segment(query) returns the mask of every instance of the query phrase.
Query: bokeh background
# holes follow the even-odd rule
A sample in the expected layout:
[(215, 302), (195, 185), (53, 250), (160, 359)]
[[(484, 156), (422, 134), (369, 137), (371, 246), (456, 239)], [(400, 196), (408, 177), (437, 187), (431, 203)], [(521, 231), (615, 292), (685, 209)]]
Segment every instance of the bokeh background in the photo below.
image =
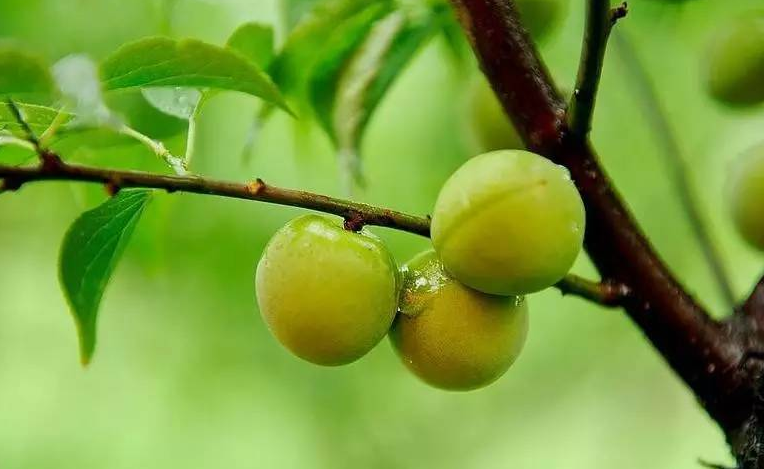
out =
[[(359, 362), (342, 368), (319, 368), (294, 358), (274, 341), (259, 318), (253, 292), (253, 269), (271, 233), (300, 211), (277, 206), (188, 195), (160, 195), (148, 212), (106, 292), (101, 312), (98, 351), (89, 369), (79, 366), (74, 325), (56, 281), (59, 240), (76, 215), (102, 198), (101, 189), (59, 184), (29, 185), (18, 193), (0, 196), (0, 469), (74, 468), (476, 468), (696, 468), (698, 458), (731, 464), (722, 434), (624, 314), (549, 291), (531, 296), (531, 331), (525, 352), (506, 376), (489, 388), (469, 393), (450, 393), (428, 388), (401, 366), (386, 340)], [(724, 206), (724, 177), (734, 156), (761, 138), (764, 110), (726, 110), (705, 96), (700, 79), (707, 39), (718, 26), (760, 4), (758, 0), (728, 2), (633, 0), (630, 16), (617, 27), (631, 39), (650, 72), (690, 167), (705, 213), (742, 297), (761, 271), (762, 260), (733, 233)], [(427, 214), (444, 179), (474, 151), (465, 128), (463, 96), (476, 71), (470, 62), (455, 66), (441, 40), (434, 40), (397, 82), (373, 121), (364, 148), (368, 188), (356, 198), (413, 213)], [(236, 26), (249, 19), (280, 25), (276, 0), (177, 0), (170, 3), (147, 0), (0, 0), (0, 39), (14, 41), (53, 60), (78, 51), (98, 59), (129, 40), (157, 32), (221, 43)], [(593, 138), (605, 165), (659, 251), (691, 291), (719, 315), (725, 312), (677, 200), (665, 159), (651, 131), (626, 67), (611, 47), (603, 79)], [(248, 164), (239, 157), (257, 101), (220, 93), (203, 112), (193, 171), (232, 180), (261, 177), (276, 184), (341, 195), (336, 163), (328, 140), (315, 127), (278, 114), (262, 129)], [(565, 22), (540, 46), (551, 70), (561, 86), (571, 86), (578, 60), (584, 0), (572, 0)], [(91, 149), (72, 147), (65, 156), (129, 167), (156, 167), (153, 155), (133, 145)], [(377, 228), (400, 262), (427, 247), (428, 240)], [(594, 275), (584, 255), (574, 270)]]

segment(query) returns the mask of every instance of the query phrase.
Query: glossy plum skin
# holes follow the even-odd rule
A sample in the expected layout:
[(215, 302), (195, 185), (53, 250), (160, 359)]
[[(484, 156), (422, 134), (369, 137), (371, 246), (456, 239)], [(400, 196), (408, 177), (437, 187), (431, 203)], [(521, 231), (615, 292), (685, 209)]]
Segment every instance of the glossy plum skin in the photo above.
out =
[(712, 41), (706, 58), (705, 83), (710, 95), (719, 101), (732, 106), (749, 106), (764, 102), (764, 23), (764, 10), (753, 12), (730, 23), (717, 32)]
[(522, 295), (545, 289), (560, 280), (570, 270), (582, 247), (585, 225), (585, 213), (582, 200), (566, 169), (536, 154), (520, 150), (505, 150), (483, 154), (469, 160), (450, 177), (441, 190), (433, 211), (431, 233), (434, 247), (448, 272), (463, 284), (486, 293), (500, 295)]
[(427, 251), (414, 258), (403, 270), (404, 276), (399, 313), (390, 332), (391, 342), (405, 365), (416, 375), (428, 384), (442, 389), (466, 391), (484, 387), (501, 377), (509, 368), (521, 352), (527, 335), (528, 323), (527, 305), (523, 297), (503, 297), (484, 294), (463, 285), (448, 275), (433, 251)]
[(255, 284), (258, 305), (263, 319), (275, 337), (295, 355), (315, 364), (331, 366), (350, 363), (368, 353), (386, 334), (396, 313), (399, 281), (397, 265), (381, 241), (366, 231), (357, 233), (344, 230), (340, 224), (316, 215), (307, 215), (292, 220), (274, 235), (268, 244), (257, 267)]
[(728, 198), (730, 210), (735, 227), (745, 240), (752, 246), (760, 250), (764, 250), (764, 142), (745, 152), (734, 165), (730, 173), (728, 184)]

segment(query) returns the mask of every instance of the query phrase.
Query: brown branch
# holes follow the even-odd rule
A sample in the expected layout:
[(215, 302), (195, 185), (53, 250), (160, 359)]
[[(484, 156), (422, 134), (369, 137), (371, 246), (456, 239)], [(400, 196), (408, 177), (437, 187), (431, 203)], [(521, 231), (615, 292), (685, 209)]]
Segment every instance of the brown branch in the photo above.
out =
[(586, 26), (576, 86), (568, 108), (567, 123), (569, 131), (575, 136), (585, 140), (590, 131), (600, 79), (604, 63), (604, 59), (608, 41), (611, 31), (616, 22), (627, 15), (627, 7), (626, 3), (611, 10), (610, 0), (588, 0)]
[(738, 310), (748, 315), (754, 316), (762, 314), (764, 310), (764, 276), (758, 282), (743, 305), (738, 308)]
[(304, 191), (281, 188), (267, 184), (259, 179), (249, 183), (239, 183), (202, 178), (197, 176), (181, 176), (165, 175), (136, 171), (124, 171), (61, 163), (56, 167), (52, 168), (42, 165), (35, 167), (17, 167), (0, 165), (0, 179), (5, 180), (4, 187), (16, 189), (25, 184), (36, 181), (77, 181), (103, 184), (115, 191), (125, 188), (149, 188), (166, 190), (168, 192), (185, 192), (259, 201), (314, 210), (340, 216), (348, 220), (352, 220), (356, 229), (363, 225), (372, 225), (393, 228), (423, 236), (429, 236), (429, 219), (369, 205)]
[(584, 245), (603, 278), (629, 285), (631, 293), (623, 304), (628, 314), (678, 374), (692, 389), (708, 411), (730, 435), (741, 427), (750, 413), (754, 397), (750, 390), (751, 376), (736, 367), (747, 345), (744, 339), (745, 332), (713, 321), (676, 280), (650, 245), (603, 170), (592, 148), (577, 138), (570, 138), (561, 122), (562, 110), (561, 102), (551, 78), (523, 27), (513, 1), (499, 0), (450, 0), (455, 8), (484, 72), (528, 147), (568, 168), (583, 198), (587, 211), (587, 229)]
[(598, 283), (573, 275), (569, 275), (555, 285), (563, 295), (574, 295), (580, 297), (607, 307), (617, 307), (622, 306), (630, 294), (630, 290), (628, 286), (616, 282), (606, 281)]
[[(197, 176), (179, 176), (155, 174), (147, 172), (106, 169), (62, 163), (53, 168), (42, 164), (36, 167), (20, 167), (0, 165), (0, 192), (17, 190), (27, 183), (39, 181), (71, 181), (103, 184), (112, 195), (125, 188), (145, 188), (165, 190), (169, 193), (184, 192), (258, 201), (304, 208), (340, 216), (345, 219), (344, 227), (356, 232), (366, 225), (381, 226), (428, 237), (430, 233), (430, 218), (419, 217), (392, 210), (309, 192), (276, 187), (258, 179), (249, 183), (239, 183), (202, 178)], [(625, 286), (606, 283), (599, 284), (570, 274), (555, 286), (565, 294), (572, 294), (605, 306), (617, 306), (622, 301), (627, 290)]]

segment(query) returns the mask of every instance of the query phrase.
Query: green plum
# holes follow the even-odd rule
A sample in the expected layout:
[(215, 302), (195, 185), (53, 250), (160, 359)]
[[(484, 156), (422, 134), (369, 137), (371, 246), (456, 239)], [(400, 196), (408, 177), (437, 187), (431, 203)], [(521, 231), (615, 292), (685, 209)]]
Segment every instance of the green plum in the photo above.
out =
[[(468, 128), (472, 142), (477, 149), (482, 152), (510, 149), (525, 149), (525, 145), (516, 129), (504, 111), (494, 92), (482, 74), (473, 80), (469, 87), (467, 95), (467, 110), (465, 114), (468, 120)], [(570, 95), (569, 89), (563, 88), (560, 95), (567, 99)]]
[(403, 269), (404, 276), (400, 302), (400, 311), (390, 331), (391, 342), (406, 366), (424, 381), (436, 387), (449, 390), (471, 390), (491, 384), (506, 372), (521, 352), (527, 335), (528, 323), (527, 305), (524, 298), (495, 296), (482, 293), (465, 286), (447, 274), (434, 251), (430, 250), (412, 259)]
[(468, 97), (468, 110), (466, 114), (469, 120), (469, 129), (476, 146), (482, 151), (489, 151), (505, 149), (520, 149), (525, 147), (517, 131), (505, 113), (492, 89), (482, 74), (474, 80), (470, 87)]
[(545, 289), (560, 280), (568, 272), (582, 248), (585, 224), (585, 212), (582, 200), (566, 169), (537, 154), (521, 150), (503, 150), (480, 155), (469, 160), (448, 179), (438, 196), (432, 217), (431, 235), (434, 247), (448, 272), (461, 282), (485, 293), (500, 295), (521, 295)]
[(764, 142), (745, 152), (735, 164), (730, 173), (728, 184), (729, 205), (735, 226), (744, 239), (759, 250), (764, 250)]
[(257, 267), (256, 278), (256, 293), (261, 315), (274, 336), (288, 349), (298, 356), (315, 364), (332, 366), (350, 363), (368, 353), (386, 334), (396, 313), (399, 282), (397, 265), (384, 244), (377, 238), (364, 230), (356, 233), (345, 229), (339, 224), (320, 216), (307, 215), (292, 220), (274, 235), (268, 244)]
[(756, 11), (738, 19), (722, 28), (713, 38), (707, 58), (705, 78), (706, 87), (712, 96), (723, 103), (735, 106), (755, 105), (764, 102), (764, 11)]

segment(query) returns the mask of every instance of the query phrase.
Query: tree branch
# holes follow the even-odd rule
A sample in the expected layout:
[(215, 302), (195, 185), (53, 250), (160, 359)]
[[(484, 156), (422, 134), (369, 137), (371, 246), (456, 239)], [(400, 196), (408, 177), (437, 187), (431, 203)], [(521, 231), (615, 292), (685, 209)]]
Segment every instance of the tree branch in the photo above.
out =
[(36, 167), (17, 167), (0, 165), (0, 178), (5, 181), (4, 186), (7, 190), (16, 189), (29, 182), (59, 180), (101, 183), (116, 191), (125, 188), (149, 188), (166, 190), (168, 192), (185, 192), (259, 201), (310, 209), (336, 215), (354, 220), (356, 229), (360, 229), (364, 225), (373, 225), (393, 228), (423, 236), (429, 236), (429, 220), (395, 211), (365, 204), (298, 190), (281, 188), (270, 185), (259, 179), (249, 183), (237, 183), (203, 178), (196, 176), (181, 176), (165, 175), (136, 171), (124, 171), (61, 163), (56, 168), (50, 168), (43, 165)]
[(761, 314), (764, 309), (764, 276), (758, 282), (743, 305), (737, 309), (747, 315), (756, 316)]
[[(261, 178), (247, 184), (209, 179), (193, 176), (162, 175), (147, 172), (106, 169), (63, 163), (57, 155), (59, 163), (55, 168), (42, 164), (36, 167), (21, 167), (0, 165), (0, 192), (19, 190), (24, 184), (40, 181), (67, 181), (96, 183), (103, 184), (113, 194), (124, 188), (146, 188), (164, 190), (169, 193), (184, 192), (258, 201), (309, 209), (344, 217), (346, 229), (356, 231), (367, 225), (381, 226), (411, 233), (426, 237), (430, 236), (430, 219), (411, 215), (387, 209), (304, 191), (281, 188), (265, 183)], [(575, 295), (604, 306), (618, 306), (628, 291), (626, 286), (607, 283), (596, 283), (574, 275), (568, 275), (555, 286), (565, 294)]]
[(677, 373), (692, 389), (708, 411), (729, 434), (741, 427), (750, 413), (754, 397), (750, 390), (751, 376), (736, 367), (747, 346), (743, 336), (746, 332), (713, 321), (680, 285), (650, 245), (602, 169), (592, 148), (584, 141), (568, 136), (561, 121), (562, 111), (561, 100), (550, 77), (526, 31), (521, 26), (514, 1), (502, 0), (451, 0), (484, 72), (508, 114), (529, 148), (568, 168), (584, 200), (587, 216), (585, 247), (602, 277), (629, 286), (632, 292), (624, 302), (626, 311)]
[(573, 275), (569, 275), (555, 285), (563, 295), (574, 295), (580, 297), (607, 307), (617, 307), (621, 306), (630, 294), (630, 290), (628, 286), (619, 283), (608, 281), (604, 281), (600, 283), (595, 282)]
[(610, 0), (588, 0), (587, 14), (584, 38), (576, 86), (568, 108), (567, 123), (569, 131), (578, 138), (585, 139), (591, 129), (591, 124), (609, 36), (613, 27), (618, 20), (626, 16), (628, 10), (625, 2), (612, 10), (610, 6)]

